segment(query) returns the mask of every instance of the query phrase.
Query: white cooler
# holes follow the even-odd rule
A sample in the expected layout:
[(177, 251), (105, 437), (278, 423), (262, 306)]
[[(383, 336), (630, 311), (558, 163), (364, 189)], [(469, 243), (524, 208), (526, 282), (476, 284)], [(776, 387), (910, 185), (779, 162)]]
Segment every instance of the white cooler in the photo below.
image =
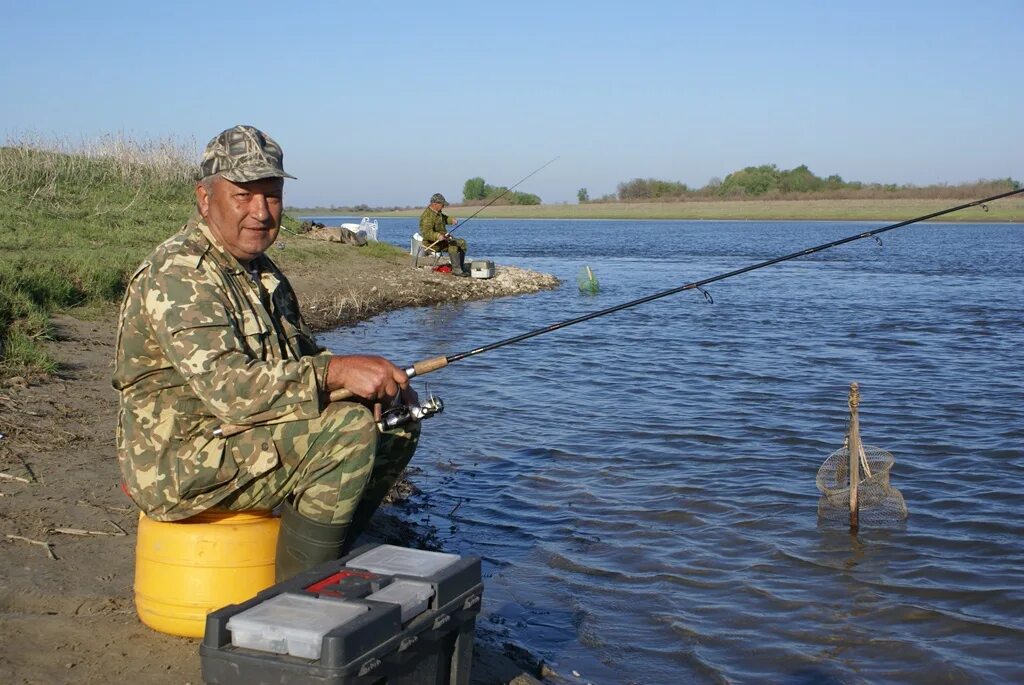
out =
[(474, 278), (486, 279), (494, 277), (495, 269), (493, 261), (489, 260), (473, 260), (470, 264), (470, 275)]

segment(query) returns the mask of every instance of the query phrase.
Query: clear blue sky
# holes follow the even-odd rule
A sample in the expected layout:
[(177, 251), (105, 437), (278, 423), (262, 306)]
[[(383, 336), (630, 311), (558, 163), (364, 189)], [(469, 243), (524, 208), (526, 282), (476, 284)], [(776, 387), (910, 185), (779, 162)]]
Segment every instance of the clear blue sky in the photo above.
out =
[(924, 184), (1008, 177), (1024, 180), (1024, 0), (808, 2), (375, 2), (68, 2), (4, 0), (0, 32), (0, 138), (17, 140), (33, 134), (77, 142), (107, 134), (195, 141), (197, 152), (215, 133), (237, 123), (253, 123), (277, 139), (285, 150), (286, 168), (299, 179), (285, 186), (288, 205), (423, 205), (434, 191), (459, 199), (465, 179), (481, 175), (492, 185), (510, 185), (558, 154), (560, 159), (519, 187), (550, 202), (575, 201), (577, 188), (587, 187), (592, 197), (614, 192), (618, 182), (644, 176), (680, 181), (698, 187), (744, 166), (771, 163), (787, 169), (803, 163), (819, 175), (839, 174), (846, 180)]

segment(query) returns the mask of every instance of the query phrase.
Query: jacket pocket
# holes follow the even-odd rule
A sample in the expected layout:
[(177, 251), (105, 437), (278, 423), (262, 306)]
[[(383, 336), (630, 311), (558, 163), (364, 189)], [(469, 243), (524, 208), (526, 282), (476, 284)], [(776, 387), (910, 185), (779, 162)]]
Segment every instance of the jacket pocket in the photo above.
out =
[(194, 441), (179, 452), (179, 457), (176, 461), (178, 489), (182, 499), (189, 499), (199, 495), (213, 491), (234, 479), (239, 471), (239, 466), (228, 449), (223, 439), (212, 439), (197, 435)]
[(266, 473), (278, 465), (280, 461), (276, 445), (271, 435), (271, 431), (266, 426), (258, 426), (228, 439), (226, 451), (241, 473), (240, 480), (247, 481)]

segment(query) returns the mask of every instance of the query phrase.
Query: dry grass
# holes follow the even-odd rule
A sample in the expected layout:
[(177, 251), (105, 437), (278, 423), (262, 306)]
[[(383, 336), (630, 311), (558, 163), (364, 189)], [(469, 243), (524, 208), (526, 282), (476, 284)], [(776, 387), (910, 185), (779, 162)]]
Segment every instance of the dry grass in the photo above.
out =
[(346, 293), (331, 292), (327, 294), (318, 293), (304, 300), (301, 305), (305, 316), (311, 326), (318, 330), (344, 323), (362, 320), (385, 309), (385, 297), (378, 291), (362, 291), (352, 288)]
[[(147, 141), (136, 141), (120, 135), (108, 135), (89, 141), (77, 143), (35, 135), (26, 135), (18, 139), (8, 139), (3, 146), (4, 154), (0, 156), (0, 192), (14, 192), (17, 188), (32, 187), (33, 196), (54, 196), (58, 180), (69, 178), (91, 178), (95, 181), (108, 181), (114, 177), (129, 184), (193, 182), (197, 177), (196, 160), (198, 156), (195, 140), (186, 143), (170, 139)], [(94, 161), (107, 162), (97, 168)]]

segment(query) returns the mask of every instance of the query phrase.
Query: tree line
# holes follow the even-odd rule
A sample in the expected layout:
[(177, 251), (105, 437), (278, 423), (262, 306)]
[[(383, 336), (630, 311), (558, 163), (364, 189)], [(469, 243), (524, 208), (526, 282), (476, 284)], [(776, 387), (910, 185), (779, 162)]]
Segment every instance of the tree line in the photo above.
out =
[(586, 188), (580, 188), (576, 195), (579, 202), (635, 202), (722, 199), (839, 199), (889, 197), (896, 198), (957, 198), (998, 193), (1021, 188), (1021, 183), (1011, 178), (984, 180), (956, 185), (940, 184), (925, 186), (852, 182), (845, 181), (837, 174), (821, 177), (811, 172), (805, 164), (788, 170), (778, 168), (774, 163), (757, 166), (749, 166), (729, 174), (724, 179), (712, 178), (706, 186), (698, 189), (688, 187), (685, 183), (652, 178), (637, 178), (619, 183), (615, 192), (592, 201)]
[(492, 204), (525, 205), (541, 205), (541, 198), (534, 194), (515, 191), (509, 192), (509, 188), (504, 186), (494, 186), (487, 184), (482, 177), (472, 177), (465, 182), (463, 192), (463, 203), (467, 203), (495, 201)]

